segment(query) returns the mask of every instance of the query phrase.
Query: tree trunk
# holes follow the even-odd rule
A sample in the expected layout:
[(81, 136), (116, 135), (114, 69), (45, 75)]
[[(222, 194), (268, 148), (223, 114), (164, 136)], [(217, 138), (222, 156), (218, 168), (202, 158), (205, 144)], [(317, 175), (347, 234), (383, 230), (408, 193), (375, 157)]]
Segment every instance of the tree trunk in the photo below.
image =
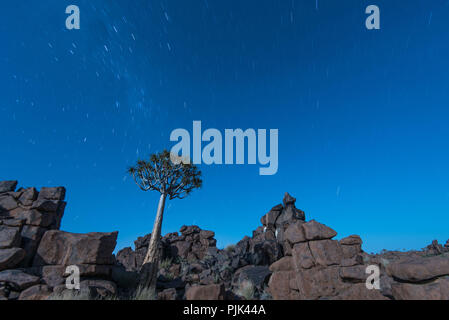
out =
[(160, 256), (159, 252), (159, 248), (161, 233), (161, 229), (166, 198), (166, 194), (161, 194), (158, 207), (157, 214), (155, 220), (147, 253), (143, 263), (142, 270), (140, 270), (144, 273), (143, 282), (143, 286), (149, 288), (153, 294), (156, 294), (156, 285), (158, 269), (159, 262)]

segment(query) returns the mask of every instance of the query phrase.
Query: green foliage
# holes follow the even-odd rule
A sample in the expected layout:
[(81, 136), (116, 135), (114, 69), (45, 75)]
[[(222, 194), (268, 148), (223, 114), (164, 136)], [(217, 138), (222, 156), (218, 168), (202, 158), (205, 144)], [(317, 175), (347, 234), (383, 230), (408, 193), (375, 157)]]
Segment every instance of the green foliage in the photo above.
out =
[(165, 150), (157, 154), (152, 154), (148, 160), (138, 160), (136, 165), (129, 168), (128, 172), (133, 178), (136, 184), (144, 191), (154, 190), (158, 191), (162, 194), (166, 194), (171, 199), (182, 199), (189, 195), (193, 190), (202, 186), (201, 173), (195, 165), (191, 164), (189, 160), (183, 159), (176, 155), (172, 154), (169, 151)]
[(164, 269), (167, 270), (172, 266), (172, 259), (170, 258), (168, 258), (160, 262), (160, 266), (159, 264), (160, 269)]
[(254, 285), (251, 281), (247, 280), (246, 280), (241, 282), (237, 291), (236, 290), (236, 294), (246, 299), (247, 300), (252, 300), (254, 299), (255, 291), (255, 287)]

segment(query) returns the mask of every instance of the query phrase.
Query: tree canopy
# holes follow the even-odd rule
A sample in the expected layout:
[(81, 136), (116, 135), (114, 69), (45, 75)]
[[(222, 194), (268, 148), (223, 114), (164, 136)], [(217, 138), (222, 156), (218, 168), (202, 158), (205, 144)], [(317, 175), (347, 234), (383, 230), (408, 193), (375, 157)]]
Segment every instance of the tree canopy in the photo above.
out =
[(166, 195), (171, 199), (182, 199), (189, 195), (195, 188), (200, 188), (202, 184), (201, 173), (196, 166), (187, 161), (183, 161), (176, 155), (171, 154), (169, 151), (165, 150), (159, 153), (150, 155), (149, 160), (138, 160), (136, 165), (129, 168), (128, 171), (133, 177), (136, 184), (144, 191), (155, 190)]

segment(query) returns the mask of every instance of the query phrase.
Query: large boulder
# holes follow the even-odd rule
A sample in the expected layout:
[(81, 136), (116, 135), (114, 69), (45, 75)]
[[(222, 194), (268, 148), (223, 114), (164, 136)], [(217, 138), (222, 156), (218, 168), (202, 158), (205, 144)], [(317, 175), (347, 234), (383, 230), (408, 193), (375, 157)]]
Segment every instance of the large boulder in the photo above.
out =
[(40, 242), (47, 229), (42, 227), (30, 225), (24, 225), (21, 232), (21, 246), (26, 252), (25, 258), (22, 263), (25, 267), (30, 266), (32, 263), (34, 258)]
[(302, 271), (296, 274), (295, 282), (296, 286), (294, 289), (300, 292), (301, 299), (314, 299), (327, 298), (335, 296), (345, 288), (345, 286), (339, 276), (339, 269), (337, 265), (325, 268), (314, 268)]
[(433, 279), (440, 276), (449, 275), (449, 257), (441, 255), (439, 256), (425, 257), (390, 263), (387, 267), (387, 273), (397, 279), (409, 282), (418, 282)]
[(11, 248), (7, 249), (0, 249), (0, 271), (13, 268), (17, 266), (23, 259), (24, 258), (26, 253), (24, 252), (26, 251), (21, 248)]
[(20, 208), (10, 213), (10, 216), (25, 221), (25, 224), (33, 226), (42, 227), (46, 228), (51, 226), (51, 225), (56, 223), (57, 217), (56, 212), (42, 212), (35, 209), (24, 209)]
[(38, 200), (42, 199), (51, 200), (63, 200), (65, 199), (66, 189), (63, 187), (52, 187), (50, 188), (46, 187), (42, 187), (39, 193)]
[(420, 284), (404, 283), (392, 283), (392, 294), (396, 300), (449, 300), (449, 278), (441, 278), (429, 283)]
[(284, 257), (270, 265), (269, 269), (271, 272), (288, 271), (289, 271), (293, 269), (293, 258), (290, 256), (286, 256)]
[(0, 225), (0, 249), (4, 249), (14, 247), (19, 247), (21, 239), (20, 228), (16, 227), (12, 227), (4, 225)]
[(28, 288), (34, 285), (39, 283), (40, 279), (36, 276), (28, 274), (20, 270), (14, 270), (9, 270), (1, 271), (0, 274), (0, 282), (4, 282), (12, 284), (15, 287), (19, 290), (23, 290)]
[(53, 265), (63, 265), (96, 264), (105, 265), (114, 263), (112, 253), (116, 245), (118, 232), (104, 233), (97, 232), (93, 233), (81, 234), (70, 233), (56, 230), (52, 230), (46, 232), (41, 241), (34, 261), (34, 266)]
[(15, 209), (18, 208), (18, 204), (16, 200), (12, 195), (6, 194), (0, 194), (0, 212), (7, 212)]
[(126, 247), (118, 252), (116, 256), (116, 259), (118, 263), (124, 267), (126, 271), (136, 271), (138, 267), (137, 265), (135, 252), (133, 251), (131, 247)]
[(295, 300), (299, 298), (299, 293), (291, 288), (296, 285), (294, 285), (295, 280), (296, 272), (292, 271), (280, 271), (272, 274), (269, 280), (269, 292), (272, 296), (274, 300)]
[(0, 181), (0, 193), (10, 192), (14, 192), (17, 186), (18, 182), (18, 181), (13, 180), (11, 181)]
[(233, 282), (234, 286), (237, 286), (242, 283), (246, 281), (250, 281), (256, 288), (261, 289), (267, 284), (270, 276), (272, 272), (270, 271), (268, 266), (259, 266), (249, 265), (239, 269), (234, 273)]
[(313, 256), (308, 243), (299, 243), (294, 246), (292, 251), (293, 263), (295, 270), (299, 271), (302, 269), (309, 269), (315, 266), (315, 260)]
[(367, 289), (365, 283), (357, 283), (352, 285), (345, 290), (344, 290), (335, 297), (330, 298), (336, 300), (390, 300), (383, 295), (382, 295), (380, 291), (375, 289), (371, 290)]
[(299, 220), (299, 221), (296, 222), (288, 226), (288, 227), (285, 232), (284, 237), (290, 244), (295, 244), (300, 242), (304, 242), (308, 239), (306, 239), (304, 230), (302, 226), (303, 222)]
[(21, 293), (18, 299), (19, 300), (46, 300), (51, 294), (52, 293), (50, 289), (47, 285), (36, 285), (27, 289), (22, 292)]
[(28, 188), (23, 190), (23, 191), (19, 197), (18, 200), (22, 206), (31, 206), (33, 202), (37, 199), (38, 195), (38, 190), (37, 192), (36, 188), (32, 187), (33, 188)]
[(343, 253), (338, 241), (332, 240), (321, 240), (319, 241), (310, 241), (309, 244), (310, 250), (313, 257), (316, 265), (327, 266), (335, 265), (339, 265), (343, 257)]
[(312, 220), (308, 222), (303, 224), (302, 227), (304, 230), (305, 238), (308, 240), (322, 240), (331, 239), (337, 235), (337, 232), (323, 224), (320, 223), (314, 220)]

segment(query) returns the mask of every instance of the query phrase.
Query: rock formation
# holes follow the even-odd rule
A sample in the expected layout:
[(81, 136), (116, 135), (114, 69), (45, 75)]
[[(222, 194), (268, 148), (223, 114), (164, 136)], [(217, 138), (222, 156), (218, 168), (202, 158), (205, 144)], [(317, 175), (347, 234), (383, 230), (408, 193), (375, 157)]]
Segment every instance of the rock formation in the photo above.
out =
[(82, 289), (90, 292), (93, 296), (100, 292), (104, 295), (117, 293), (116, 286), (111, 280), (112, 272), (115, 261), (112, 253), (116, 245), (117, 233), (98, 233), (76, 234), (60, 231), (59, 229), (66, 205), (64, 201), (66, 189), (62, 187), (50, 188), (43, 188), (39, 191), (34, 188), (21, 188), (16, 191), (17, 181), (2, 181), (0, 185), (0, 299), (19, 299), (38, 300), (48, 298), (53, 292), (62, 293), (65, 289), (66, 266), (77, 265), (80, 270)]
[[(261, 218), (261, 226), (254, 230), (251, 237), (245, 237), (235, 245), (222, 250), (217, 248), (214, 232), (201, 229), (197, 226), (182, 226), (179, 232), (170, 233), (162, 237), (160, 252), (162, 256), (157, 287), (159, 300), (185, 299), (189, 300), (258, 299), (358, 299), (366, 300), (449, 299), (449, 240), (444, 246), (435, 241), (422, 250), (405, 252), (385, 251), (375, 255), (366, 254), (362, 249), (362, 239), (356, 234), (336, 241), (337, 232), (325, 225), (314, 220), (306, 221), (304, 212), (295, 207), (296, 199), (286, 193), (282, 203), (277, 205)], [(63, 187), (43, 188), (39, 191), (34, 188), (17, 189), (17, 181), (2, 181), (0, 185), (0, 300), (32, 300), (78, 298), (100, 299), (110, 297), (132, 299), (139, 295), (138, 287), (142, 265), (151, 235), (140, 237), (134, 242), (134, 248), (126, 247), (113, 256), (118, 232), (76, 234), (59, 230), (65, 207), (65, 191)], [(74, 291), (66, 288), (67, 267), (74, 265), (79, 268), (81, 279), (81, 289)], [(380, 273), (380, 289), (369, 290), (366, 285), (368, 266), (378, 266)]]

